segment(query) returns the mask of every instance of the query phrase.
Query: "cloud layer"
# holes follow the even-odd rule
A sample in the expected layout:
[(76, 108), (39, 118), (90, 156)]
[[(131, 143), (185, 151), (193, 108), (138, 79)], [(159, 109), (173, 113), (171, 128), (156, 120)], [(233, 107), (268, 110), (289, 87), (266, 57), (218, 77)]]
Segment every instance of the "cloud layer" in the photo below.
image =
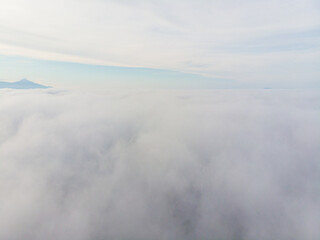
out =
[(300, 85), (313, 86), (319, 77), (318, 69), (320, 52), (319, 39), (320, 6), (318, 0), (281, 0), (258, 1), (244, 0), (240, 2), (235, 0), (219, 1), (204, 0), (198, 1), (186, 0), (166, 1), (142, 0), (138, 1), (114, 0), (92, 0), (88, 1), (66, 0), (51, 1), (47, 0), (2, 0), (0, 4), (0, 53), (44, 59), (107, 65), (166, 69), (199, 74), (216, 78), (232, 79), (246, 84), (261, 81), (274, 86), (280, 82), (280, 87), (287, 86), (290, 82), (293, 86)]
[(84, 94), (51, 90), (32, 90), (28, 91), (0, 90), (0, 239), (17, 240), (112, 239), (246, 239), (250, 240), (285, 239), (311, 240), (320, 238), (319, 224), (320, 220), (320, 168), (319, 164), (320, 154), (320, 93), (315, 91), (149, 91), (109, 92), (105, 94)]

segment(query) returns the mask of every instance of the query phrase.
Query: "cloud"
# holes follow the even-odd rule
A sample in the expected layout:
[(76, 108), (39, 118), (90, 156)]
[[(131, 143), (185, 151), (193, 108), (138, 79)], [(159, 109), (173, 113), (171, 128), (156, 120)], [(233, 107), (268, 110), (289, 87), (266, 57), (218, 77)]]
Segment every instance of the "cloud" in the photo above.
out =
[(0, 239), (62, 239), (253, 239), (296, 239), (310, 240), (320, 238), (319, 224), (320, 219), (319, 161), (320, 154), (319, 91), (247, 91), (243, 90), (205, 91), (120, 91), (97, 94), (49, 90), (1, 90), (0, 101)]
[[(38, 1), (4, 0), (0, 8), (0, 53), (44, 59), (106, 65), (133, 67), (142, 67), (172, 70), (212, 77), (234, 79), (241, 82), (262, 81), (267, 82), (277, 76), (277, 81), (305, 83), (308, 73), (312, 72), (312, 79), (318, 79), (319, 73), (316, 68), (309, 65), (318, 66), (319, 52), (319, 18), (320, 6), (316, 0), (275, 1), (210, 1), (206, 0), (198, 1), (101, 1), (97, 0), (91, 1)], [(279, 78), (279, 64), (283, 68), (290, 68), (291, 72), (283, 72)], [(299, 65), (304, 67), (305, 71), (299, 69)], [(296, 80), (291, 77), (300, 75)], [(300, 37), (307, 34), (307, 38)], [(187, 63), (193, 62), (192, 66)]]

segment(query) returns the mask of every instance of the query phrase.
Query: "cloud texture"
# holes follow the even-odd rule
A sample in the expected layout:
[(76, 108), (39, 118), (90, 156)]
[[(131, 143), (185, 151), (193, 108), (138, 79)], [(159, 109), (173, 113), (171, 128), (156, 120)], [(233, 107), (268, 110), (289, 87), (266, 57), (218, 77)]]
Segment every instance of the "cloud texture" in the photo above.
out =
[(315, 91), (242, 91), (238, 90), (222, 91), (151, 91), (111, 92), (104, 94), (85, 94), (47, 90), (33, 90), (27, 91), (1, 90), (0, 103), (0, 239), (15, 240), (22, 239), (26, 240), (115, 239), (235, 239), (240, 240), (295, 239), (308, 240), (320, 238), (320, 169), (319, 165), (320, 153), (320, 93)]
[(236, 0), (177, 0), (173, 1), (163, 0), (56, 0), (0, 0), (0, 54), (59, 61), (66, 61), (90, 64), (163, 69), (197, 74), (218, 79), (231, 79), (240, 84), (254, 84), (258, 81), (273, 87), (318, 86), (320, 58), (320, 5), (318, 0), (244, 0), (240, 1)]

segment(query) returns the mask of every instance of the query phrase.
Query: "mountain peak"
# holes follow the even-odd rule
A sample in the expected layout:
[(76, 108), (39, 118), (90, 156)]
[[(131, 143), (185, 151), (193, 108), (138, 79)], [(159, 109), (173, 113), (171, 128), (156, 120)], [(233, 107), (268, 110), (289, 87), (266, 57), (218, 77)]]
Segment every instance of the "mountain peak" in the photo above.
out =
[(32, 83), (32, 82), (25, 78), (24, 78), (19, 81), (16, 82), (18, 83)]
[(33, 82), (28, 80), (29, 79), (24, 78), (19, 81), (13, 82), (0, 82), (0, 88), (5, 88), (22, 89), (28, 89), (43, 88), (41, 89), (47, 88), (51, 88), (47, 86), (46, 86), (36, 83)]

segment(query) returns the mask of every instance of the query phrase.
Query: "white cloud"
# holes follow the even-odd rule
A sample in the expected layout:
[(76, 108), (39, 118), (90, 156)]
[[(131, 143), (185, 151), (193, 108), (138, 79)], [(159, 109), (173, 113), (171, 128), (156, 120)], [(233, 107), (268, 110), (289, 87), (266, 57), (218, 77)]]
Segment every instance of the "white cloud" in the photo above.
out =
[(147, 91), (109, 92), (105, 94), (62, 92), (50, 89), (24, 91), (0, 90), (0, 235), (1, 239), (156, 239), (303, 239), (316, 239), (320, 237), (318, 224), (320, 220), (319, 179), (320, 136), (319, 91), (230, 91)]
[[(259, 81), (267, 81), (265, 74), (274, 73), (272, 77), (277, 75), (275, 64), (290, 68), (295, 72), (295, 62), (299, 60), (299, 65), (309, 66), (311, 62), (305, 61), (305, 56), (309, 55), (308, 48), (312, 42), (312, 52), (316, 55), (314, 59), (319, 59), (319, 37), (318, 32), (307, 39), (296, 37), (307, 33), (319, 29), (319, 2), (314, 0), (276, 1), (171, 1), (77, 1), (73, 0), (65, 1), (44, 1), (2, 0), (0, 7), (0, 54), (15, 54), (27, 56), (65, 61), (74, 61), (94, 64), (149, 67), (182, 71), (217, 77), (231, 78), (243, 81), (249, 81), (253, 78)], [(280, 49), (285, 49), (292, 44), (293, 39), (298, 40), (299, 50), (294, 47), (289, 51), (275, 50), (274, 45), (281, 41)], [(292, 74), (287, 73), (280, 77), (287, 80), (292, 78)], [(295, 81), (300, 82), (305, 81), (304, 74)], [(318, 71), (308, 69), (314, 76), (318, 76)], [(260, 41), (265, 37), (271, 38), (267, 41)], [(252, 52), (252, 46), (259, 48)], [(284, 39), (284, 34), (292, 34)], [(299, 71), (298, 74), (307, 72)]]

